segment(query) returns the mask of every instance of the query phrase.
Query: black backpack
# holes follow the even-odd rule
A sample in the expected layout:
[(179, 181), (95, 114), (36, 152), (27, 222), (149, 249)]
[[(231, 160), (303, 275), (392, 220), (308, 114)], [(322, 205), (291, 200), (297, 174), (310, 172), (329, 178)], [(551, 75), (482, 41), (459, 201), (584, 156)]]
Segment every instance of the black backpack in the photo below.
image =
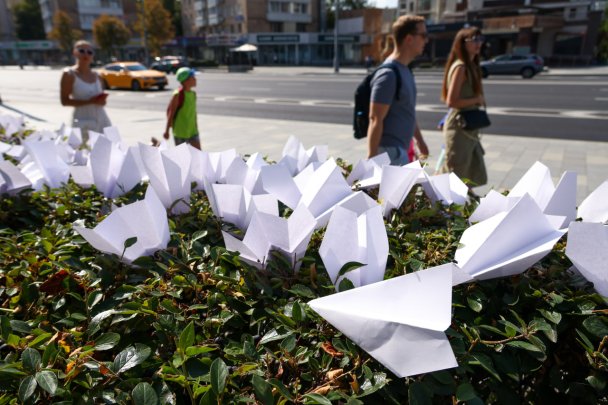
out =
[(353, 124), (354, 138), (361, 139), (366, 137), (369, 125), (369, 118), (371, 91), (371, 82), (374, 76), (379, 69), (388, 67), (396, 74), (396, 82), (395, 99), (399, 101), (399, 96), (401, 85), (401, 78), (400, 73), (396, 64), (389, 62), (378, 67), (371, 73), (366, 76), (364, 80), (360, 83), (355, 92), (354, 99), (355, 99)]

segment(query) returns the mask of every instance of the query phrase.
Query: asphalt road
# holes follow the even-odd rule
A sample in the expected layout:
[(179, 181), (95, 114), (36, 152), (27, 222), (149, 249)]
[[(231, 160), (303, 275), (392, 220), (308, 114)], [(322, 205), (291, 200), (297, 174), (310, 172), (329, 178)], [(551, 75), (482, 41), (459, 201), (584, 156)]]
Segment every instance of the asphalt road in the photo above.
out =
[[(492, 125), (488, 132), (492, 134), (525, 136), (545, 138), (608, 141), (608, 77), (562, 76), (540, 75), (528, 81), (517, 77), (490, 77), (483, 82)], [(212, 72), (198, 75), (198, 113), (233, 116), (346, 124), (352, 123), (352, 107), (353, 91), (364, 76), (343, 74), (292, 75), (266, 74), (235, 74)], [(41, 103), (58, 103), (59, 70), (0, 70), (0, 94), (8, 105), (11, 99)], [(418, 120), (422, 129), (433, 129), (444, 114), (446, 109), (439, 99), (442, 78), (439, 73), (416, 73), (418, 96)], [(116, 89), (110, 90), (109, 105), (115, 108), (133, 108), (164, 112), (172, 90), (178, 85), (172, 75), (169, 80), (169, 89), (136, 92)]]

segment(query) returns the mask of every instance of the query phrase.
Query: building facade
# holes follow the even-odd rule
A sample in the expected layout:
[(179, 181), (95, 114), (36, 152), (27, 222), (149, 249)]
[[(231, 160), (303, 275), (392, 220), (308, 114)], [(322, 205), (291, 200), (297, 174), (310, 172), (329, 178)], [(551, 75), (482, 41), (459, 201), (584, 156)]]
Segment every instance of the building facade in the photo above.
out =
[(451, 41), (457, 30), (466, 25), (476, 25), (480, 27), (487, 39), (483, 51), (485, 57), (490, 57), (505, 53), (535, 53), (543, 56), (548, 64), (560, 65), (577, 64), (588, 64), (594, 61), (595, 49), (606, 3), (604, 0), (573, 0), (567, 1), (545, 0), (399, 0), (399, 14), (417, 14), (425, 16), (431, 36), (431, 40), (427, 49), (427, 57), (440, 62), (446, 57), (451, 45)]

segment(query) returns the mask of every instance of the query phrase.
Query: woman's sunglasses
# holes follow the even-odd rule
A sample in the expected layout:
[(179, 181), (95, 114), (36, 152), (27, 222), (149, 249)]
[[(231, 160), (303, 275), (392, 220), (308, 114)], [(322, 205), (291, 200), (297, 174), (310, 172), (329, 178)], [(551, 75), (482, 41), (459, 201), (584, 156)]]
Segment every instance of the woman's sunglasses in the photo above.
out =
[(475, 36), (471, 38), (467, 38), (463, 41), (467, 42), (482, 43), (485, 41), (485, 37), (481, 36)]
[(89, 49), (79, 48), (76, 50), (81, 54), (94, 55), (94, 51)]

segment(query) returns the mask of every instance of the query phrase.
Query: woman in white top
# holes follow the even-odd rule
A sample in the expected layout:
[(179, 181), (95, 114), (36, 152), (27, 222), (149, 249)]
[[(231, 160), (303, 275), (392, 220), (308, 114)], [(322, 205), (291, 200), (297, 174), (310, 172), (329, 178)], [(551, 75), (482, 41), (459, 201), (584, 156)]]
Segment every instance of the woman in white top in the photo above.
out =
[(64, 69), (60, 84), (61, 92), (60, 96), (62, 105), (75, 107), (74, 109), (72, 126), (80, 128), (83, 132), (83, 136), (88, 136), (88, 130), (99, 132), (103, 132), (103, 128), (112, 125), (103, 107), (106, 103), (107, 92), (104, 94), (100, 79), (95, 71), (91, 71), (91, 63), (93, 59), (94, 53), (92, 46), (89, 42), (82, 40), (76, 42), (74, 46), (73, 53), (76, 60), (76, 64), (68, 68)]

